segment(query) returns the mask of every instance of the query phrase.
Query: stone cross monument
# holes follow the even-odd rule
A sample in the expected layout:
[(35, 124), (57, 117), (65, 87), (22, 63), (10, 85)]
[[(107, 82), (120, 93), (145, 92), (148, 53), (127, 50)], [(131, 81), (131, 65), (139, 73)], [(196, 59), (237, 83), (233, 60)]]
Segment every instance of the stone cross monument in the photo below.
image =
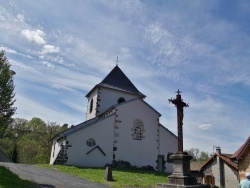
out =
[(179, 89), (178, 88), (177, 94), (175, 99), (169, 99), (169, 102), (174, 104), (177, 108), (177, 116), (178, 136), (178, 151), (171, 155), (170, 158), (173, 162), (173, 172), (168, 178), (168, 183), (166, 184), (157, 184), (157, 188), (163, 188), (161, 187), (168, 188), (207, 188), (210, 186), (206, 185), (198, 185), (197, 182), (196, 178), (191, 175), (190, 170), (190, 161), (192, 158), (187, 152), (183, 152), (183, 119), (184, 115), (183, 110), (184, 107), (189, 107), (187, 106), (189, 105), (182, 101), (182, 100)]
[(187, 106), (189, 105), (182, 101), (182, 100), (179, 89), (178, 89), (176, 97), (176, 99), (169, 99), (169, 102), (175, 104), (175, 105), (177, 109), (177, 120), (178, 136), (178, 152), (183, 152), (183, 126), (182, 128), (183, 124), (183, 119), (184, 115), (183, 110), (184, 107), (189, 107)]

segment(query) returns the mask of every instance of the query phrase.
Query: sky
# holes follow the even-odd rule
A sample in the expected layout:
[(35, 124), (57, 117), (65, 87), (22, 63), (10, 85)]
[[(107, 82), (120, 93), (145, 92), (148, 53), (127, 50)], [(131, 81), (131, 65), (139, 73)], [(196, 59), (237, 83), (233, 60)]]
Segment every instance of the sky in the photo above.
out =
[(41, 1), (25, 0), (0, 0), (0, 49), (4, 50), (13, 70), (17, 73), (14, 77), (16, 97), (15, 105), (17, 109), (15, 117), (30, 119), (37, 116), (45, 121), (56, 122), (62, 124), (77, 125), (85, 120), (87, 101), (86, 94), (97, 84), (115, 67), (117, 55), (119, 59), (118, 65), (127, 76), (140, 91), (147, 96), (144, 100), (161, 114), (160, 122), (171, 131), (177, 135), (177, 126), (176, 109), (174, 105), (169, 103), (168, 99), (175, 98), (177, 89), (181, 89), (183, 101), (189, 104), (189, 108), (184, 109), (183, 131), (184, 149), (197, 148), (202, 151), (213, 153), (215, 146), (221, 147), (222, 153), (233, 153), (243, 144), (250, 134), (250, 102), (249, 98), (250, 90), (250, 1), (246, 0), (237, 1), (231, 0), (211, 0), (207, 1), (193, 0), (182, 1), (162, 0), (83, 0), (45, 0)]

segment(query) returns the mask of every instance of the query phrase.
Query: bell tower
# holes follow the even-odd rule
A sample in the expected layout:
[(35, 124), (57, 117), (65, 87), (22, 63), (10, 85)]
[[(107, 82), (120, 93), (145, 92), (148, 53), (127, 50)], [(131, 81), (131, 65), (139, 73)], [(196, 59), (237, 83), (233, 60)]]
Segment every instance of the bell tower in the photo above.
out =
[(89, 92), (86, 96), (88, 99), (88, 103), (86, 115), (86, 120), (92, 119), (93, 118), (101, 114), (105, 111), (107, 110), (114, 105), (122, 103), (134, 98), (145, 98), (146, 96), (139, 91), (123, 72), (119, 67), (117, 63), (116, 65), (106, 77)]

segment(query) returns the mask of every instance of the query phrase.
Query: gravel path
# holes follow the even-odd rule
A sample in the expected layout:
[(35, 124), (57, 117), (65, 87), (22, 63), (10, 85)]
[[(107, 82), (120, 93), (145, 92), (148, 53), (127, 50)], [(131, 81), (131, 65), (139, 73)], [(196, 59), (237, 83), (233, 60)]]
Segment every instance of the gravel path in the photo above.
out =
[(24, 164), (10, 163), (6, 163), (0, 162), (0, 165), (6, 167), (14, 173), (18, 175), (19, 177), (30, 180), (39, 184), (39, 188), (108, 188), (109, 186), (102, 184), (93, 182), (89, 180), (57, 171), (57, 170), (42, 168), (37, 166)]

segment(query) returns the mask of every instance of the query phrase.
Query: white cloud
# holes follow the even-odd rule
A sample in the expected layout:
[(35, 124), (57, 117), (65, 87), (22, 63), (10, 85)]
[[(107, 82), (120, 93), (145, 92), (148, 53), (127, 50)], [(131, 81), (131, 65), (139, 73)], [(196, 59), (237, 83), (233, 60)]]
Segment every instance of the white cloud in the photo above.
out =
[(71, 70), (66, 69), (61, 67), (57, 67), (56, 72), (54, 76), (50, 76), (46, 78), (48, 82), (50, 82), (51, 87), (58, 89), (62, 89), (71, 91), (72, 92), (75, 90), (88, 90), (92, 89), (92, 87), (100, 82), (100, 78), (97, 77), (90, 74), (86, 74), (85, 72), (84, 77), (82, 72), (78, 72), (76, 71), (74, 72)]
[(34, 30), (24, 29), (26, 30), (22, 30), (21, 33), (24, 36), (30, 41), (32, 41), (40, 45), (42, 45), (46, 44), (46, 41), (44, 39), (45, 33), (41, 30), (40, 29)]
[(111, 8), (112, 9), (122, 11), (128, 15), (131, 16), (142, 15), (145, 10), (145, 4), (143, 3), (139, 0), (134, 0), (118, 1), (116, 0), (111, 3), (110, 2), (109, 0), (103, 0), (102, 2), (107, 6)]
[(43, 54), (56, 53), (60, 51), (60, 48), (52, 45), (47, 45), (47, 44), (43, 46), (42, 53)]
[(54, 68), (55, 66), (47, 61), (41, 61), (42, 64), (45, 65), (50, 68)]
[(8, 60), (10, 61), (12, 66), (22, 70), (32, 72), (37, 74), (35, 75), (40, 74), (38, 75), (42, 74), (38, 72), (35, 68), (24, 64), (24, 63), (17, 61), (16, 61), (12, 59)]
[(17, 19), (22, 22), (24, 22), (24, 15), (22, 14), (17, 14)]
[(82, 118), (80, 113), (79, 113), (72, 118), (72, 115), (68, 113), (63, 112), (61, 108), (60, 110), (56, 108), (53, 109), (49, 106), (40, 101), (34, 100), (29, 97), (24, 96), (16, 94), (16, 101), (15, 105), (20, 107), (21, 106), (23, 108), (17, 108), (17, 113), (14, 117), (23, 117), (27, 119), (31, 119), (34, 117), (38, 117), (46, 121), (47, 120), (60, 123), (61, 125), (65, 123), (76, 124), (82, 122), (83, 118)]
[(121, 54), (123, 58), (130, 57), (131, 55), (130, 49), (125, 47), (121, 47), (120, 50)]
[(8, 53), (14, 54), (18, 54), (16, 51), (7, 47), (4, 47), (0, 46), (0, 50), (3, 50)]
[(210, 124), (201, 124), (201, 126), (200, 124), (198, 128), (202, 130), (208, 130), (212, 128), (212, 125)]

